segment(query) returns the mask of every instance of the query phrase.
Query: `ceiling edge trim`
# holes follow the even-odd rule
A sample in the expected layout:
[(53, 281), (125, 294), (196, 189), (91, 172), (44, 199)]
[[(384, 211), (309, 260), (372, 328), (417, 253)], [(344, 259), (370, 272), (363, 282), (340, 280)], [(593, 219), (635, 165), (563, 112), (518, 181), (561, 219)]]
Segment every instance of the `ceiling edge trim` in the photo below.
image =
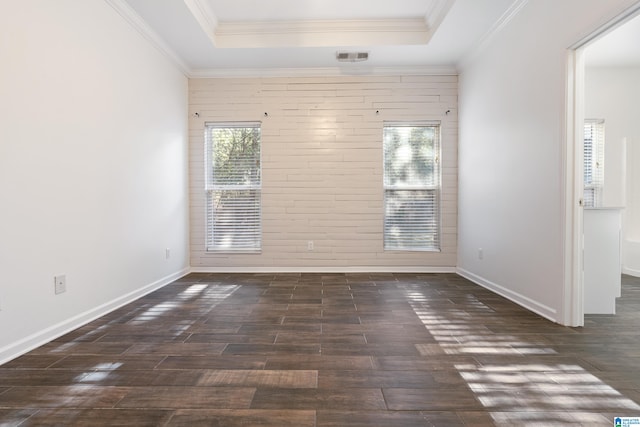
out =
[(455, 67), (443, 66), (433, 66), (429, 67), (376, 67), (340, 68), (336, 67), (314, 68), (282, 68), (208, 69), (193, 70), (188, 77), (193, 78), (228, 78), (232, 77), (239, 78), (274, 77), (303, 77), (368, 76), (411, 75), (418, 75), (445, 76), (458, 75), (458, 71)]
[(529, 0), (515, 0), (511, 5), (501, 16), (485, 35), (481, 37), (475, 45), (458, 63), (458, 69), (460, 70), (465, 68), (487, 48), (495, 37), (510, 23), (527, 4)]
[(425, 16), (425, 22), (431, 34), (434, 34), (451, 9), (456, 0), (435, 0), (432, 4), (432, 6), (429, 10)]
[(380, 45), (427, 44), (431, 35), (424, 18), (406, 18), (404, 19), (347, 20), (276, 21), (270, 22), (223, 22), (218, 25), (215, 35), (218, 48), (255, 48), (295, 46), (299, 47)]
[(234, 35), (257, 35), (285, 33), (307, 33), (335, 31), (363, 32), (380, 31), (427, 31), (426, 23), (420, 18), (406, 18), (402, 19), (380, 19), (358, 20), (322, 20), (288, 21), (246, 22), (224, 22), (219, 24), (217, 28), (217, 34)]
[(569, 47), (569, 49), (574, 50), (587, 46), (594, 41), (619, 27), (621, 25), (637, 17), (640, 12), (640, 1), (631, 1), (632, 4), (611, 18), (606, 20), (596, 31), (591, 32)]
[(205, 33), (214, 46), (216, 46), (216, 32), (219, 22), (214, 12), (208, 7), (207, 3), (201, 0), (182, 0), (185, 4), (194, 18), (198, 23), (203, 32)]
[(184, 74), (188, 77), (192, 71), (177, 53), (142, 19), (132, 7), (123, 0), (103, 0), (109, 5), (135, 30), (140, 34), (154, 47), (169, 60)]

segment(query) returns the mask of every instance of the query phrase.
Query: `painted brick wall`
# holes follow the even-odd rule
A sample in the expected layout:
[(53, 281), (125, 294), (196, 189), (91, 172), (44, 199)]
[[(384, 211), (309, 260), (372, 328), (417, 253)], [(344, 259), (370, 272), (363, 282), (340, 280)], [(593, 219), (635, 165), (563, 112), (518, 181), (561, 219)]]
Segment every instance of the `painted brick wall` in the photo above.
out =
[[(443, 270), (456, 265), (457, 177), (457, 76), (349, 76), (343, 77), (190, 79), (190, 148), (191, 264), (194, 269), (317, 270)], [(384, 121), (412, 121), (416, 120), (440, 120), (442, 128), (442, 191), (441, 198), (442, 220), (441, 252), (403, 252), (383, 250), (382, 128)], [(263, 227), (263, 245), (261, 254), (231, 254), (207, 253), (205, 249), (204, 124), (210, 121), (262, 121)], [(307, 251), (307, 241), (314, 241), (314, 251)]]

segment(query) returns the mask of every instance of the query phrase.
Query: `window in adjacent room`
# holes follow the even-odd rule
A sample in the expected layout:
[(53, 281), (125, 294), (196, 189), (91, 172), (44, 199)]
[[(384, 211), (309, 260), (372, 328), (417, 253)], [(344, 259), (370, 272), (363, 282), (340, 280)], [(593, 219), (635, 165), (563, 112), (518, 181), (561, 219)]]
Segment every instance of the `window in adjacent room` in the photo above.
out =
[(206, 158), (206, 247), (208, 251), (233, 251), (258, 252), (261, 248), (261, 132), (260, 123), (206, 123), (205, 128)]
[(440, 123), (385, 123), (383, 133), (384, 187), (384, 250), (440, 251), (440, 201), (441, 181), (440, 158)]
[(584, 207), (593, 207), (602, 206), (602, 200), (604, 180), (604, 120), (596, 120), (590, 119), (585, 121), (584, 132)]

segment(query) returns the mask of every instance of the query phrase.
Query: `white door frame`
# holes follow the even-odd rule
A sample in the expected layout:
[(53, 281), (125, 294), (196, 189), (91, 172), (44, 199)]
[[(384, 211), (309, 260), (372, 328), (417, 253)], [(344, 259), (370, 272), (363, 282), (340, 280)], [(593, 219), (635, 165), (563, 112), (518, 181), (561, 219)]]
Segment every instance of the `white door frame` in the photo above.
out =
[(640, 1), (637, 2), (612, 19), (600, 26), (587, 36), (569, 48), (567, 52), (567, 65), (565, 130), (566, 136), (564, 151), (565, 169), (564, 210), (565, 214), (564, 241), (564, 267), (563, 312), (562, 323), (567, 326), (584, 326), (583, 225), (583, 165), (584, 101), (584, 79), (585, 75), (584, 48), (591, 42), (640, 14)]
[(582, 251), (583, 245), (583, 209), (582, 205), (583, 189), (583, 134), (584, 112), (584, 63), (583, 46), (568, 50), (567, 57), (566, 128), (566, 140), (564, 156), (565, 160), (565, 190), (564, 194), (565, 228), (564, 262), (565, 282), (563, 297), (564, 302), (562, 323), (567, 326), (583, 326), (584, 322), (583, 261)]

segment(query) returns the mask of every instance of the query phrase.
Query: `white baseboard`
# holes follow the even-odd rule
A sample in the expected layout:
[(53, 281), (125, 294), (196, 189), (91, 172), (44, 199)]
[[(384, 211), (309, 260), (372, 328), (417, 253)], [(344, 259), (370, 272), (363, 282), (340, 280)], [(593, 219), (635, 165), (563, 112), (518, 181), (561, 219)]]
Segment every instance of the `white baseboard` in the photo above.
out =
[(560, 323), (557, 317), (557, 310), (540, 303), (516, 292), (510, 290), (461, 268), (457, 268), (457, 274), (487, 289), (492, 291), (529, 310), (543, 317), (556, 323)]
[(622, 266), (622, 273), (628, 275), (636, 277), (640, 277), (640, 270), (633, 269)]
[(398, 267), (388, 266), (383, 267), (360, 266), (356, 267), (192, 267), (190, 271), (194, 273), (456, 273), (456, 267), (436, 267), (410, 266)]
[(170, 283), (184, 276), (191, 270), (187, 268), (169, 275), (129, 293), (61, 322), (6, 346), (0, 349), (0, 365), (5, 363), (42, 345), (53, 340), (125, 305)]

